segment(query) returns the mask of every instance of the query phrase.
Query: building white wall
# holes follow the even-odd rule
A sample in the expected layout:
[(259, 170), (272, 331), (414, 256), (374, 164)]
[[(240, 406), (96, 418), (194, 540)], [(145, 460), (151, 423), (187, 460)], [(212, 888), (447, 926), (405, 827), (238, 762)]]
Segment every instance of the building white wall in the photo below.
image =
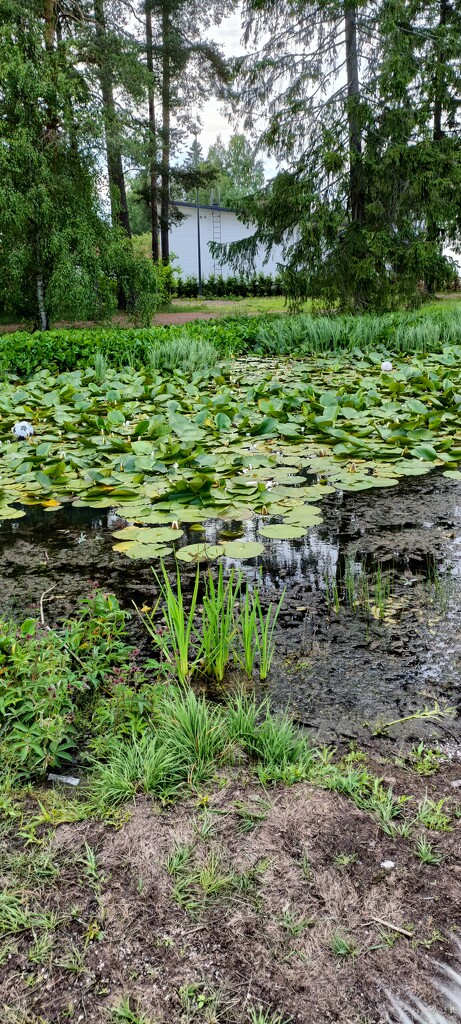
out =
[[(233, 211), (209, 206), (200, 206), (200, 243), (202, 271), (202, 277), (206, 278), (213, 274), (220, 275), (226, 278), (236, 272), (225, 265), (221, 266), (210, 254), (209, 243), (213, 241), (227, 243), (247, 237), (254, 233), (254, 228), (241, 223)], [(198, 277), (197, 211), (195, 206), (178, 202), (176, 205), (185, 218), (170, 227), (170, 250), (177, 258), (176, 266), (180, 271), (182, 277), (191, 276)], [(255, 271), (277, 275), (277, 263), (283, 261), (280, 247), (274, 247), (267, 263), (263, 263), (263, 251), (259, 253), (255, 261)]]

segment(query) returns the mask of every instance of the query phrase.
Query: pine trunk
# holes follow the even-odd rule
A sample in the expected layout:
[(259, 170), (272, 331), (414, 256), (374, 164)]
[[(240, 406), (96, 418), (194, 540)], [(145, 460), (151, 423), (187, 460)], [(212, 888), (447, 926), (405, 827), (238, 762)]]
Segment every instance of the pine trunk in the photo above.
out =
[(352, 222), (359, 224), (363, 222), (365, 205), (363, 182), (362, 152), (362, 144), (360, 120), (360, 93), (357, 42), (357, 8), (355, 4), (346, 4), (344, 9), (345, 19), (346, 62), (347, 76), (349, 145), (350, 203)]
[(97, 57), (102, 98), (110, 197), (112, 223), (121, 227), (130, 238), (131, 232), (122, 159), (122, 153), (118, 135), (118, 128), (111, 71), (107, 59), (107, 37), (104, 0), (94, 0), (94, 10), (98, 48)]
[(162, 11), (162, 162), (161, 185), (161, 210), (160, 217), (161, 251), (162, 259), (165, 264), (169, 264), (169, 210), (170, 188), (170, 113), (171, 91), (170, 56), (170, 33), (169, 0), (163, 0)]
[(145, 23), (146, 29), (146, 48), (147, 66), (149, 74), (148, 95), (149, 139), (149, 182), (152, 249), (152, 258), (154, 262), (158, 262), (160, 254), (159, 249), (158, 189), (157, 174), (157, 146), (155, 112), (154, 77), (153, 54), (152, 16), (150, 8), (146, 7)]

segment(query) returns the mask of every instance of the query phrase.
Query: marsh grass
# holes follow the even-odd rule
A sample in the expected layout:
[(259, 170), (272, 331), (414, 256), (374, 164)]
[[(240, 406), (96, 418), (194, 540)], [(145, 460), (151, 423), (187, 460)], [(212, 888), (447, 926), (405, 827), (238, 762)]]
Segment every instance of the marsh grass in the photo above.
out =
[(380, 564), (368, 574), (363, 566), (357, 566), (353, 558), (346, 558), (343, 571), (338, 579), (328, 570), (324, 577), (325, 597), (329, 613), (333, 610), (338, 614), (342, 605), (348, 607), (350, 611), (363, 614), (368, 621), (377, 620), (381, 622), (385, 619), (394, 588), (394, 573), (392, 569), (384, 570)]
[[(176, 589), (172, 585), (163, 562), (161, 564), (162, 578), (154, 572), (160, 591), (159, 601), (151, 611), (144, 613), (137, 609), (143, 623), (155, 645), (160, 648), (165, 659), (172, 667), (179, 681), (183, 685), (189, 681), (197, 666), (201, 655), (201, 643), (191, 655), (194, 624), (199, 584), (199, 566), (197, 569), (194, 586), (188, 611), (186, 609), (181, 584), (179, 565), (176, 566)], [(160, 631), (155, 620), (156, 611), (161, 601), (166, 629)]]
[(240, 594), (242, 582), (242, 574), (238, 573), (234, 581), (234, 570), (232, 569), (227, 582), (224, 581), (222, 565), (219, 565), (216, 582), (211, 573), (207, 573), (203, 601), (202, 628), (202, 648), (203, 668), (206, 674), (214, 677), (221, 683), (233, 655), (235, 635), (237, 631), (236, 610)]

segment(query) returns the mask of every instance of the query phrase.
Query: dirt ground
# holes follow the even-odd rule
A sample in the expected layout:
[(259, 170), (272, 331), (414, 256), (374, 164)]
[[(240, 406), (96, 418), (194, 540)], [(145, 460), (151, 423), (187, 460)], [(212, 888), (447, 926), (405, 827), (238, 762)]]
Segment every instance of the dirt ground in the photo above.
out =
[[(3, 1021), (18, 1024), (59, 1024), (83, 1021), (92, 1024), (118, 1020), (146, 1024), (188, 1024), (194, 1022), (249, 1024), (253, 1007), (262, 1022), (305, 1024), (381, 1024), (385, 1019), (385, 988), (403, 995), (408, 987), (420, 996), (432, 999), (433, 958), (454, 961), (449, 936), (461, 926), (461, 854), (456, 782), (461, 776), (459, 760), (426, 780), (391, 763), (370, 765), (399, 793), (411, 794), (405, 817), (411, 822), (418, 801), (427, 791), (433, 799), (447, 798), (453, 816), (451, 831), (433, 832), (413, 823), (409, 838), (387, 836), (370, 817), (346, 798), (305, 783), (264, 789), (239, 768), (217, 778), (211, 787), (163, 810), (145, 796), (128, 806), (117, 827), (93, 820), (70, 823), (4, 834), (0, 847), (0, 873), (7, 892), (17, 892), (31, 913), (38, 909), (55, 912), (52, 924), (5, 935), (0, 943), (0, 1000)], [(441, 859), (436, 865), (422, 863), (415, 855), (415, 840), (423, 834)], [(134, 1016), (114, 1016), (112, 1011), (124, 1001)], [(31, 797), (29, 812), (39, 807)]]

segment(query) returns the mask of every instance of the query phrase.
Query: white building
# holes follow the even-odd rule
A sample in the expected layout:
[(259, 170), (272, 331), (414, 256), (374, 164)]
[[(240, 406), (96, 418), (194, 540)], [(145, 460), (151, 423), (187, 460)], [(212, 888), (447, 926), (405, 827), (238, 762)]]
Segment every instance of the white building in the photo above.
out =
[[(222, 266), (210, 255), (209, 242), (229, 243), (251, 236), (255, 230), (253, 226), (246, 226), (239, 221), (234, 211), (215, 205), (200, 205), (199, 210), (201, 271), (204, 279), (213, 274), (226, 278), (236, 272), (226, 265)], [(170, 251), (177, 259), (176, 265), (182, 277), (193, 276), (198, 278), (198, 251), (197, 207), (194, 203), (178, 202), (174, 204), (183, 216), (181, 222), (172, 224), (170, 228)], [(281, 247), (274, 247), (268, 261), (264, 263), (264, 252), (260, 250), (255, 260), (255, 272), (277, 275), (277, 263), (283, 262)]]

